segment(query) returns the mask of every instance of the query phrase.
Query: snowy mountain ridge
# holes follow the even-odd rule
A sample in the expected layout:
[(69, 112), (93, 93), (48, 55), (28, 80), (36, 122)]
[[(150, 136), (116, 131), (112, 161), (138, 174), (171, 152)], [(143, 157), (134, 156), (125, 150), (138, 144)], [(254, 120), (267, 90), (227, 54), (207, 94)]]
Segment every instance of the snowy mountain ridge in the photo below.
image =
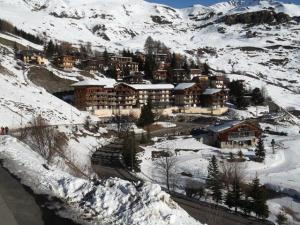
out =
[(144, 42), (148, 36), (163, 42), (174, 51), (186, 54), (202, 62), (207, 62), (216, 73), (224, 73), (233, 79), (243, 79), (252, 87), (260, 87), (265, 86), (270, 96), (284, 107), (291, 107), (300, 108), (299, 98), (300, 88), (300, 59), (299, 55), (300, 43), (299, 25), (300, 5), (282, 3), (277, 1), (268, 1), (224, 2), (209, 6), (195, 5), (189, 8), (177, 9), (165, 5), (152, 3), (142, 0), (90, 0), (84, 1), (76, 0), (72, 1), (68, 0), (0, 0), (0, 19), (5, 19), (26, 31), (43, 37), (47, 40), (66, 41), (78, 46), (90, 42), (95, 49), (102, 50), (106, 48), (110, 51), (114, 52), (124, 49), (143, 50)]

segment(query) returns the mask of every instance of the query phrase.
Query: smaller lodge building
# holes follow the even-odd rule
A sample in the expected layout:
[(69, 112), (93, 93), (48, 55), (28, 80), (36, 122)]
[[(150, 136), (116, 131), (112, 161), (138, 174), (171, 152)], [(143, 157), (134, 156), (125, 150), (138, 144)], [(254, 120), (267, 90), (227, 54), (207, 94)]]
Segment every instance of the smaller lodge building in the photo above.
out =
[(211, 145), (221, 148), (234, 148), (247, 147), (251, 147), (256, 145), (259, 137), (260, 137), (262, 132), (260, 127), (258, 123), (254, 121), (248, 120), (243, 121), (228, 121), (223, 123), (219, 125), (212, 126), (208, 128), (209, 134), (211, 138)]

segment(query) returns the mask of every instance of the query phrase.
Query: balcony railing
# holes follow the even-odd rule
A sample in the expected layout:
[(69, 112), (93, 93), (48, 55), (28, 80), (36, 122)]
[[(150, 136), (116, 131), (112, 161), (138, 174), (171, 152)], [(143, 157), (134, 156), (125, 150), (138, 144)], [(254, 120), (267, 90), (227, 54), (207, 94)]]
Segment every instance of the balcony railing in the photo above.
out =
[(255, 132), (253, 131), (245, 131), (243, 132), (234, 132), (229, 134), (228, 136), (228, 140), (232, 141), (236, 141), (251, 140), (255, 138)]

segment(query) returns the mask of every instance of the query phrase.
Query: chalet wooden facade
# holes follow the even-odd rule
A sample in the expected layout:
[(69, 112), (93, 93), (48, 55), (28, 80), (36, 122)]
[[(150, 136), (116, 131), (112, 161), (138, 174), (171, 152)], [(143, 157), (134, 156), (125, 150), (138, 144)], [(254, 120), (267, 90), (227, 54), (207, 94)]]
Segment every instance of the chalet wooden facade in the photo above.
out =
[(204, 107), (212, 107), (210, 108), (224, 107), (225, 104), (228, 99), (228, 91), (225, 89), (224, 89), (209, 88), (205, 89), (201, 96), (201, 105)]
[(70, 55), (60, 55), (62, 56), (58, 56), (54, 58), (54, 65), (61, 69), (68, 70), (72, 70), (74, 66), (75, 62), (75, 57)]
[(174, 102), (176, 106), (185, 107), (195, 107), (200, 106), (201, 102), (201, 99), (202, 89), (200, 85), (196, 83), (179, 83), (174, 89)]
[(35, 50), (22, 50), (24, 51), (19, 51), (16, 55), (18, 59), (22, 60), (24, 63), (40, 65), (44, 65), (45, 63), (45, 59), (44, 55), (40, 52)]
[(226, 80), (225, 76), (221, 75), (216, 75), (218, 76), (211, 76), (209, 77), (210, 83), (210, 87), (214, 88), (223, 89), (221, 88), (226, 88)]
[(81, 68), (86, 71), (93, 73), (95, 72), (104, 71), (104, 59), (102, 58), (91, 58), (93, 59), (89, 59), (83, 60), (81, 62)]
[(210, 127), (209, 129), (212, 139), (212, 145), (222, 148), (233, 148), (246, 147), (255, 146), (262, 132), (257, 122), (251, 121), (229, 121), (222, 124), (215, 126)]
[(202, 76), (201, 70), (199, 69), (190, 69), (190, 79), (192, 80), (197, 78), (198, 77)]
[[(131, 57), (113, 56), (111, 56), (109, 61), (109, 65), (115, 67), (115, 68), (117, 72), (116, 77), (117, 75), (117, 80), (121, 80), (126, 76), (130, 73), (134, 73), (139, 72), (139, 63), (135, 62), (133, 62)], [(128, 74), (126, 74), (127, 72)]]
[(124, 76), (123, 79), (124, 82), (131, 84), (143, 84), (144, 82), (143, 77), (144, 79), (144, 74), (141, 72), (131, 72), (128, 76)]
[(159, 69), (155, 71), (153, 77), (155, 81), (166, 81), (167, 79), (167, 70), (161, 69)]
[(174, 83), (179, 83), (186, 82), (190, 80), (190, 77), (188, 73), (185, 69), (173, 69), (171, 73), (172, 73), (172, 79)]

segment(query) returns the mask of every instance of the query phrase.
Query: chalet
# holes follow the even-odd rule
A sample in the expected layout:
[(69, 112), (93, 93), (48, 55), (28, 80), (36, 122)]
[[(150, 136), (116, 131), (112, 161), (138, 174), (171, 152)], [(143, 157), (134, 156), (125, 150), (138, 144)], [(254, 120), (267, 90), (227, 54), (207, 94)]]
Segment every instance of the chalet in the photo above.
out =
[(204, 107), (210, 107), (214, 108), (223, 107), (228, 99), (228, 92), (226, 89), (208, 88), (202, 93), (201, 100), (201, 105)]
[(213, 145), (222, 148), (234, 148), (254, 146), (256, 145), (257, 141), (261, 134), (261, 130), (259, 126), (256, 122), (250, 121), (228, 121), (222, 124), (209, 127), (208, 129), (212, 138), (211, 140)]
[(153, 76), (154, 80), (159, 81), (166, 81), (167, 79), (167, 70), (161, 69), (159, 69), (155, 71)]
[(195, 107), (200, 106), (200, 101), (201, 97), (202, 89), (200, 85), (196, 83), (179, 83), (174, 89), (174, 102), (176, 106), (189, 107)]
[(81, 63), (81, 67), (82, 69), (92, 73), (102, 71), (104, 70), (104, 59), (102, 58), (98, 59), (94, 58), (95, 59), (90, 59), (82, 60)]
[(162, 53), (156, 53), (155, 55), (154, 53), (154, 58), (156, 62), (157, 63), (166, 62), (168, 57), (168, 54)]
[(88, 111), (97, 109), (101, 109), (114, 108), (116, 101), (116, 95), (114, 89), (115, 80), (106, 78), (103, 78), (99, 80), (86, 80), (78, 82), (72, 85), (74, 89), (74, 105), (80, 110)]
[(126, 73), (125, 71), (129, 72), (127, 73), (135, 72), (139, 72), (139, 63), (135, 62), (133, 62), (131, 57), (114, 56), (110, 57), (110, 65), (115, 67), (117, 72), (117, 79), (121, 81)]
[(75, 58), (73, 56), (69, 55), (60, 55), (62, 56), (58, 56), (54, 58), (54, 65), (61, 69), (68, 70), (72, 70), (74, 66), (75, 62)]
[(136, 51), (135, 54), (135, 56), (143, 62), (145, 62), (145, 58), (146, 58), (145, 54), (139, 51)]
[(202, 75), (201, 71), (202, 70), (198, 69), (192, 68), (194, 69), (190, 69), (190, 79), (193, 80), (195, 78), (201, 77)]
[(129, 86), (135, 90), (136, 90), (137, 94), (137, 107), (140, 107), (146, 104), (149, 98), (152, 100), (152, 103), (154, 107), (159, 108), (164, 108), (168, 107), (172, 105), (172, 92), (174, 88), (175, 87), (171, 84), (134, 84), (130, 85), (127, 86)]
[(123, 81), (130, 84), (140, 84), (144, 83), (144, 79), (143, 81), (144, 74), (141, 72), (131, 72), (130, 75), (123, 77)]
[(188, 73), (185, 69), (173, 69), (172, 72), (173, 82), (176, 83), (180, 83), (185, 82), (190, 80), (190, 77)]
[(191, 80), (199, 84), (201, 85), (199, 86), (201, 86), (203, 90), (208, 88), (209, 86), (210, 88), (210, 83), (209, 76), (205, 75), (200, 75), (202, 76), (195, 77)]
[(33, 50), (23, 50), (21, 51), (20, 51), (16, 54), (17, 58), (21, 60), (25, 63), (31, 64), (44, 65), (45, 63), (45, 58), (43, 54), (39, 51)]
[(211, 76), (209, 77), (210, 83), (210, 87), (213, 88), (217, 88), (219, 89), (226, 88), (226, 80), (225, 76), (219, 75), (217, 76)]

